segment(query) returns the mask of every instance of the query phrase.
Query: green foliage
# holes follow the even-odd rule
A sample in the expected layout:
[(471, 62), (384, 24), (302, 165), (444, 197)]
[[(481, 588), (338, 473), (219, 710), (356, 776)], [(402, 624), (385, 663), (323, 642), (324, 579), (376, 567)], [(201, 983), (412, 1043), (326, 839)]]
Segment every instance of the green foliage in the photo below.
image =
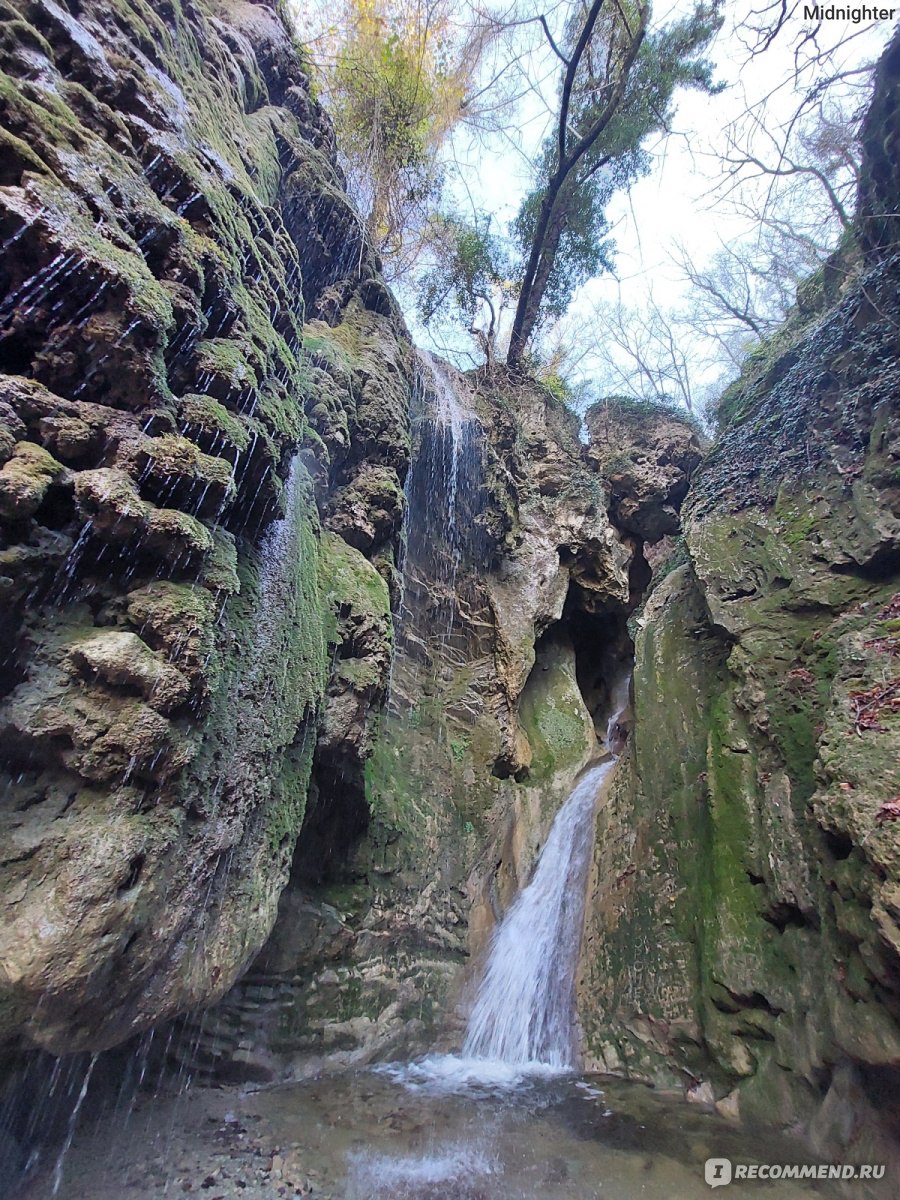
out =
[(399, 276), (419, 253), (422, 234), (439, 196), (443, 181), (438, 152), (463, 114), (465, 93), (481, 53), (464, 24), (460, 24), (449, 0), (432, 0), (426, 5), (417, 0), (342, 0), (327, 13), (333, 23), (326, 32), (313, 37), (318, 77), (334, 121), (339, 150), (351, 191), (364, 216), (369, 234), (384, 258), (388, 275)]
[(387, 170), (398, 171), (420, 165), (426, 150), (431, 112), (440, 78), (423, 76), (413, 46), (403, 41), (397, 32), (389, 29), (386, 34), (378, 37), (361, 33), (341, 47), (335, 69), (335, 81), (339, 89), (340, 103), (337, 110), (337, 117), (348, 147), (355, 143), (360, 149), (368, 149), (374, 139)]
[(701, 436), (705, 436), (702, 424), (697, 418), (676, 401), (659, 398), (641, 399), (625, 395), (618, 394), (603, 397), (596, 402), (609, 408), (615, 418), (637, 424), (641, 424), (649, 419), (663, 415), (671, 417), (689, 426)]
[[(558, 204), (560, 225), (557, 247), (542, 296), (542, 316), (560, 318), (565, 312), (576, 289), (588, 280), (604, 271), (612, 271), (614, 242), (606, 236), (609, 226), (603, 212), (614, 190), (609, 179), (595, 178), (581, 187), (571, 184), (561, 196)], [(524, 259), (534, 237), (540, 209), (544, 199), (545, 186), (541, 185), (526, 196), (513, 223), (513, 239), (520, 257)], [(639, 170), (635, 165), (633, 178), (647, 173), (649, 160), (645, 155)], [(620, 174), (623, 186), (627, 182), (624, 171)]]
[(452, 758), (454, 763), (459, 764), (463, 762), (467, 753), (469, 744), (468, 739), (464, 734), (458, 737), (451, 738), (449, 743)]
[(536, 187), (525, 197), (512, 230), (523, 263), (528, 262), (513, 331), (510, 356), (519, 361), (525, 345), (544, 318), (564, 313), (577, 287), (601, 270), (609, 270), (613, 248), (605, 215), (605, 207), (616, 192), (627, 188), (649, 170), (650, 160), (642, 145), (650, 135), (665, 130), (672, 115), (674, 94), (680, 86), (715, 93), (711, 64), (701, 53), (721, 24), (718, 2), (699, 3), (690, 15), (640, 38), (649, 18), (649, 8), (627, 3), (603, 6), (580, 60), (576, 52), (596, 8), (582, 0), (567, 27), (562, 49), (569, 61), (561, 91), (560, 116), (563, 125), (547, 138), (539, 161)]
[(541, 377), (540, 381), (555, 399), (564, 403), (569, 403), (572, 396), (572, 390), (569, 384), (560, 374), (551, 371)]
[(481, 342), (486, 358), (491, 360), (501, 310), (508, 290), (509, 262), (503, 240), (491, 231), (489, 216), (469, 221), (456, 215), (442, 214), (431, 219), (429, 235), (431, 265), (421, 278), (418, 289), (419, 314), (425, 325), (447, 317), (462, 318), (470, 332)]

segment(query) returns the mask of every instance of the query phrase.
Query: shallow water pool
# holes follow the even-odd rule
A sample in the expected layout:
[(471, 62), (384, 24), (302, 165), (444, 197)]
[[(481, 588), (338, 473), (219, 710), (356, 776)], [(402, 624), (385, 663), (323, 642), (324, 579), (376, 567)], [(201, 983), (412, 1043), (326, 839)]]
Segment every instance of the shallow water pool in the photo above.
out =
[[(445, 1058), (257, 1090), (197, 1088), (178, 1097), (143, 1098), (133, 1112), (84, 1122), (63, 1162), (50, 1155), (24, 1194), (30, 1200), (50, 1200), (57, 1177), (59, 1200), (147, 1200), (196, 1194), (209, 1200), (315, 1197), (321, 1200), (684, 1200), (711, 1196), (703, 1165), (712, 1156), (741, 1162), (806, 1162), (810, 1158), (797, 1143), (768, 1135), (757, 1139), (716, 1116), (636, 1084), (593, 1077), (560, 1077), (471, 1070), (457, 1059)], [(723, 1200), (799, 1200), (832, 1194), (830, 1184), (784, 1181), (733, 1183), (721, 1193)]]

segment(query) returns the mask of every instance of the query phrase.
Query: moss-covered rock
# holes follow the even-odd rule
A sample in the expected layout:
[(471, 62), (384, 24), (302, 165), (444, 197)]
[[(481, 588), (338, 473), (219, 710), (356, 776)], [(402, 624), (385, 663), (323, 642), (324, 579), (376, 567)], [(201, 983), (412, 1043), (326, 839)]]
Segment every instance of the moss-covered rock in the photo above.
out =
[[(730, 1112), (803, 1130), (835, 1157), (889, 1151), (895, 1137), (879, 1099), (896, 1086), (900, 1040), (899, 810), (900, 696), (893, 622), (900, 585), (900, 500), (895, 477), (898, 450), (896, 390), (899, 262), (884, 232), (885, 143), (872, 138), (857, 223), (866, 254), (841, 248), (842, 278), (809, 291), (782, 331), (751, 360), (725, 399), (726, 424), (693, 481), (682, 516), (688, 561), (659, 583), (637, 620), (634, 742), (600, 822), (579, 995), (590, 1062), (643, 1077), (705, 1079)], [(881, 64), (879, 89), (870, 119), (896, 143), (897, 40)], [(852, 1102), (852, 1118), (839, 1124), (834, 1109)]]
[(64, 473), (64, 467), (48, 452), (38, 445), (20, 440), (14, 446), (8, 459), (0, 471), (0, 516), (17, 521), (31, 517), (37, 512), (50, 485)]
[[(315, 102), (298, 48), (272, 5), (214, 0), (81, 4), (75, 16), (44, 0), (11, 1), (0, 14), (0, 103), (6, 155), (0, 185), (0, 348), (6, 373), (0, 377), (0, 654), (15, 666), (0, 697), (3, 722), (1, 840), (21, 848), (0, 866), (3, 1037), (60, 1051), (103, 1048), (176, 1013), (217, 999), (244, 969), (271, 929), (306, 809), (316, 738), (329, 673), (325, 639), (363, 636), (339, 626), (319, 584), (321, 516), (330, 486), (350, 487), (365, 462), (392, 476), (394, 510), (377, 531), (384, 551), (399, 523), (397, 482), (405, 473), (411, 353), (397, 309), (385, 303), (377, 264), (343, 188), (330, 127)], [(314, 368), (303, 344), (304, 317), (326, 314), (334, 335), (355, 342), (351, 387)], [(311, 482), (303, 466), (324, 443), (306, 414), (328, 411), (331, 477)], [(345, 695), (377, 704), (384, 683), (366, 674), (364, 654), (355, 677), (340, 678)], [(383, 635), (376, 676), (383, 675), (389, 628), (383, 594), (366, 619)], [(339, 333), (345, 311), (356, 333)]]
[(68, 654), (69, 660), (75, 668), (90, 677), (96, 676), (112, 687), (136, 688), (151, 707), (164, 714), (181, 705), (188, 698), (190, 686), (186, 677), (155, 653), (134, 633), (116, 630), (107, 630), (98, 632), (71, 644)]
[(589, 453), (608, 487), (610, 515), (618, 528), (651, 544), (680, 532), (678, 511), (687, 493), (691, 477), (702, 459), (701, 436), (685, 416), (674, 409), (612, 398), (590, 407), (584, 417), (590, 436)]

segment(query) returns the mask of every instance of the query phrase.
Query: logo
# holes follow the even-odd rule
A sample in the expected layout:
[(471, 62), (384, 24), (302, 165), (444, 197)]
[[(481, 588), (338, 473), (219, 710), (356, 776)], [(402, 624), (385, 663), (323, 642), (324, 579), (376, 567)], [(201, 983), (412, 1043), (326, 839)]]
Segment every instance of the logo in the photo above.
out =
[(713, 1188), (729, 1184), (732, 1178), (732, 1165), (730, 1159), (720, 1158), (708, 1158), (705, 1163), (704, 1175), (706, 1183)]
[(734, 1179), (741, 1181), (754, 1180), (768, 1181), (785, 1179), (816, 1180), (879, 1180), (885, 1177), (885, 1164), (774, 1163), (733, 1163), (727, 1158), (710, 1158), (705, 1161), (704, 1174), (706, 1183), (713, 1188), (729, 1184)]

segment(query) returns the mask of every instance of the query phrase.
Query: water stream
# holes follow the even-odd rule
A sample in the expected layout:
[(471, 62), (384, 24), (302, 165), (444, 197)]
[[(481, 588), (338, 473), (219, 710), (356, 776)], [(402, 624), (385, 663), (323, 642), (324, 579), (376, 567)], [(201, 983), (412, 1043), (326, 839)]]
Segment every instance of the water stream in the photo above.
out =
[[(145, 1098), (127, 1128), (112, 1130), (107, 1121), (82, 1129), (73, 1144), (58, 1200), (167, 1200), (193, 1194), (209, 1200), (532, 1200), (706, 1200), (711, 1192), (703, 1177), (708, 1157), (725, 1157), (744, 1162), (809, 1162), (809, 1156), (798, 1144), (771, 1134), (758, 1138), (670, 1096), (628, 1082), (566, 1075), (521, 1077), (514, 1086), (413, 1087), (387, 1073), (354, 1072), (258, 1091), (234, 1088), (198, 1089), (184, 1097)], [(782, 1180), (776, 1184), (734, 1182), (722, 1193), (726, 1200), (807, 1200), (836, 1194), (825, 1185)], [(21, 1200), (52, 1200), (52, 1171), (34, 1182)]]
[(581, 938), (585, 883), (590, 854), (593, 810), (599, 789), (614, 764), (610, 762), (593, 767), (584, 774), (557, 815), (530, 884), (519, 895), (496, 932), (485, 973), (470, 1019), (462, 1057), (496, 1061), (516, 1066), (536, 1064), (564, 1071), (573, 1066), (574, 978)]

